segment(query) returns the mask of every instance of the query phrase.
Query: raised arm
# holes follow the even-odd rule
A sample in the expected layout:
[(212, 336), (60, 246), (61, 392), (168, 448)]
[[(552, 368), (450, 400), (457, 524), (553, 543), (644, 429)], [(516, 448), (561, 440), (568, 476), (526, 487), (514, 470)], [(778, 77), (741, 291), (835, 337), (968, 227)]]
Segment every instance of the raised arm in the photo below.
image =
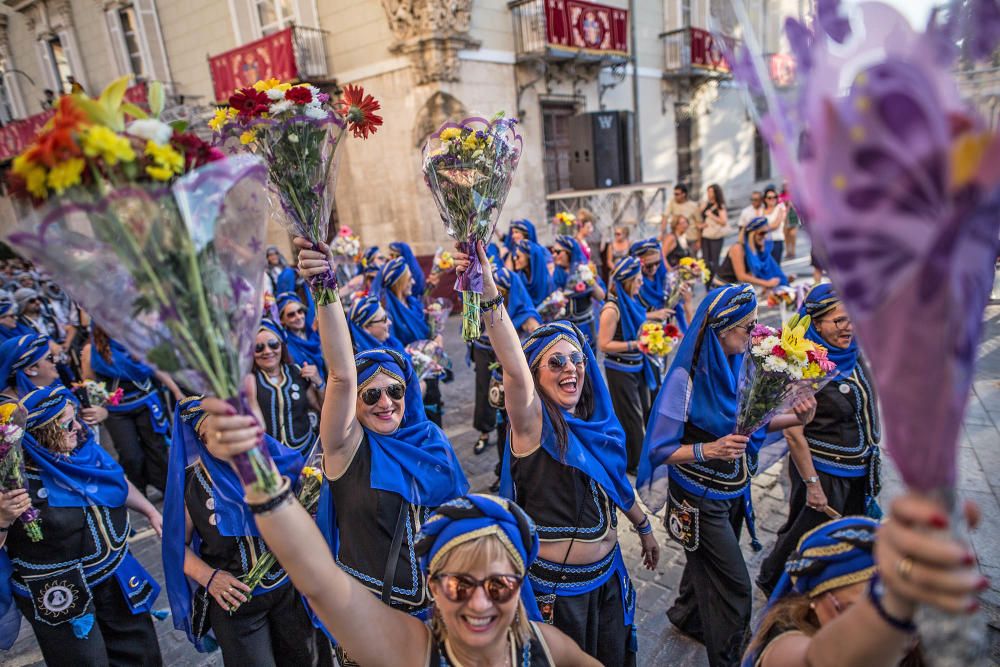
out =
[[(503, 371), (503, 382), (506, 408), (512, 431), (512, 448), (515, 453), (527, 453), (536, 448), (540, 440), (542, 425), (542, 409), (540, 399), (537, 395), (529, 366), (522, 350), (518, 335), (502, 302), (493, 314), (484, 314), (483, 320), (486, 332)], [(491, 270), (483, 271), (484, 281), (483, 302), (495, 299), (499, 294)], [(456, 273), (463, 273), (468, 266), (469, 258), (464, 253), (456, 252)], [(483, 247), (479, 243), (478, 252), (480, 261), (485, 268), (490, 266)]]
[[(325, 473), (331, 477), (336, 477), (343, 472), (361, 441), (362, 430), (356, 416), (357, 377), (350, 334), (342, 304), (339, 300), (331, 304), (317, 307), (317, 319), (323, 355), (328, 368), (328, 376), (321, 414), (319, 433), (323, 448)], [(299, 248), (299, 269), (304, 278), (318, 275), (331, 268), (330, 251), (326, 244), (320, 244), (319, 250), (313, 250), (310, 241), (297, 237), (294, 241)]]

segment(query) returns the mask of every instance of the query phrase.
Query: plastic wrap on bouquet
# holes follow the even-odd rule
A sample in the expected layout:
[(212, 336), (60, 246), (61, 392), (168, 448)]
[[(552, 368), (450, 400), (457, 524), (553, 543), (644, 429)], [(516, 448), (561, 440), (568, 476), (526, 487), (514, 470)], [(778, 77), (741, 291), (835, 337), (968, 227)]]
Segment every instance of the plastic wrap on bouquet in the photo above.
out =
[[(233, 402), (241, 412), (250, 413), (239, 389), (252, 361), (252, 347), (263, 304), (264, 262), (262, 251), (269, 209), (265, 193), (266, 171), (259, 158), (247, 155), (214, 161), (182, 176), (171, 185), (134, 183), (97, 194), (90, 188), (73, 189), (37, 207), (20, 211), (17, 227), (7, 236), (10, 243), (34, 262), (45, 268), (109, 335), (123, 344), (131, 353), (174, 377), (179, 383), (195, 393), (210, 393)], [(266, 449), (261, 447), (234, 461), (244, 482), (266, 492), (278, 487), (280, 480)]]
[[(21, 445), (28, 413), (18, 403), (8, 403), (0, 407), (0, 491), (26, 490), (24, 456)], [(24, 524), (26, 533), (31, 541), (36, 542), (41, 541), (43, 537), (40, 513), (35, 507), (30, 506), (17, 518)]]
[(418, 340), (406, 346), (405, 350), (410, 356), (416, 376), (420, 380), (435, 378), (442, 379), (446, 377), (451, 366), (451, 361), (443, 347), (432, 340)]
[(462, 292), (463, 312), (462, 336), (468, 341), (478, 338), (481, 333), (479, 301), (483, 286), (483, 269), (478, 260), (476, 242), (486, 242), (493, 234), (503, 204), (510, 189), (524, 142), (515, 129), (516, 120), (505, 118), (501, 114), (490, 120), (478, 117), (467, 118), (458, 123), (450, 122), (443, 124), (427, 141), (424, 148), (423, 169), (425, 179), (449, 235), (458, 241), (471, 260), (470, 266), (456, 281), (455, 290)]
[(434, 338), (444, 333), (445, 324), (453, 309), (453, 305), (450, 300), (443, 298), (434, 298), (432, 299), (425, 299), (424, 313), (430, 330), (430, 337)]

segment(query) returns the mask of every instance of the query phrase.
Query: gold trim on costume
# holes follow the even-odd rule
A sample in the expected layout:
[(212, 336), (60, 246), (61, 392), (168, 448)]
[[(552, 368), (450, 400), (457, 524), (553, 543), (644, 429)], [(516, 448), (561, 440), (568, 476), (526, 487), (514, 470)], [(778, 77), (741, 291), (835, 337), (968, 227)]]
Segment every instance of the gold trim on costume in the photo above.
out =
[(506, 534), (499, 525), (493, 524), (457, 536), (448, 541), (440, 548), (431, 561), (428, 568), (428, 572), (434, 572), (443, 557), (454, 548), (460, 545), (484, 536), (495, 535), (503, 545), (513, 560), (518, 576), (524, 576), (526, 568), (522, 558)]

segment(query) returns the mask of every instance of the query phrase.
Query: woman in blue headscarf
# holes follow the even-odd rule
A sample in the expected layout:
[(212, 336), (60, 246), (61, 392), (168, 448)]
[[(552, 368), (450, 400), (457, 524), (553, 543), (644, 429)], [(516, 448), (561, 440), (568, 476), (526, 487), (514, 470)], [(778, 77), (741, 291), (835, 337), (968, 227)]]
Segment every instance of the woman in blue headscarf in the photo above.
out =
[(319, 334), (314, 327), (315, 311), (309, 307), (293, 292), (284, 292), (277, 295), (277, 305), (281, 324), (285, 333), (284, 340), (293, 361), (305, 370), (309, 366), (316, 368), (319, 378), (326, 378), (326, 366), (322, 351)]
[(85, 346), (82, 355), (83, 377), (105, 383), (110, 392), (120, 387), (124, 393), (118, 405), (107, 405), (109, 416), (105, 423), (119, 456), (119, 460), (130, 481), (144, 493), (149, 484), (161, 492), (165, 490), (167, 470), (167, 451), (170, 435), (168, 414), (159, 393), (157, 380), (169, 389), (176, 400), (183, 398), (183, 393), (168, 375), (154, 370), (131, 355), (124, 346), (111, 338), (95, 324), (92, 329), (90, 342)]
[[(956, 622), (980, 608), (979, 593), (989, 587), (966, 544), (951, 536), (946, 511), (934, 502), (915, 494), (905, 494), (893, 500), (890, 520), (882, 525), (868, 517), (851, 516), (828, 522), (803, 535), (790, 559), (742, 662), (743, 667), (797, 667), (801, 665), (835, 664), (846, 667), (891, 667), (925, 665), (913, 619), (917, 607), (927, 605), (937, 613), (954, 614)], [(967, 508), (966, 517), (974, 525), (978, 520), (978, 509)]]
[(830, 283), (815, 286), (807, 296), (798, 314), (812, 318), (805, 337), (827, 349), (829, 359), (837, 365), (837, 375), (816, 394), (817, 408), (815, 417), (806, 427), (794, 426), (784, 431), (793, 465), (788, 467), (790, 482), (788, 519), (778, 532), (775, 546), (762, 564), (756, 583), (768, 596), (776, 586), (787, 558), (803, 535), (823, 522), (831, 511), (841, 515), (864, 514), (878, 518), (881, 514), (876, 499), (881, 486), (879, 449), (880, 429), (877, 395), (867, 367), (861, 357), (849, 315)]
[(626, 256), (617, 262), (609, 278), (611, 282), (610, 294), (601, 311), (601, 322), (598, 349), (605, 354), (604, 364), (612, 404), (625, 433), (627, 460), (627, 473), (635, 475), (638, 467), (646, 421), (649, 415), (651, 403), (651, 391), (655, 389), (658, 377), (658, 371), (647, 356), (638, 350), (638, 339), (641, 328), (647, 317), (645, 309), (637, 298), (642, 285), (641, 262), (634, 257)]
[(35, 330), (18, 320), (18, 314), (16, 304), (11, 300), (2, 300), (0, 303), (0, 342), (30, 334), (34, 334)]
[(371, 295), (356, 299), (350, 308), (348, 315), (348, 323), (353, 349), (356, 354), (378, 348), (388, 348), (401, 353), (405, 352), (405, 347), (392, 333), (393, 322), (377, 297)]
[(660, 243), (655, 237), (634, 242), (629, 249), (629, 254), (640, 261), (643, 280), (638, 296), (639, 301), (647, 311), (647, 319), (657, 319), (666, 321), (673, 317), (682, 334), (687, 332), (689, 316), (688, 310), (691, 305), (691, 292), (686, 287), (683, 300), (675, 306), (672, 311), (665, 308), (668, 268), (663, 255)]
[[(61, 384), (29, 392), (21, 402), (28, 416), (21, 445), (25, 454), (27, 490), (0, 492), (0, 618), (6, 618), (12, 601), (31, 625), (46, 663), (84, 665), (113, 664), (162, 665), (156, 633), (149, 613), (160, 587), (131, 554), (127, 543), (131, 532), (128, 508), (143, 514), (158, 535), (162, 532), (162, 516), (127, 480), (121, 467), (94, 441), (91, 430), (77, 421), (75, 405), (70, 394)], [(41, 536), (31, 533), (25, 523), (15, 519), (31, 505), (40, 513)], [(0, 626), (0, 648), (9, 648), (17, 636), (19, 621)]]
[(737, 665), (749, 630), (752, 596), (750, 579), (738, 539), (746, 518), (754, 547), (758, 549), (750, 499), (750, 476), (756, 472), (757, 456), (767, 430), (778, 430), (800, 423), (808, 423), (815, 409), (815, 401), (807, 398), (795, 403), (794, 414), (777, 415), (768, 426), (748, 436), (734, 434), (737, 411), (737, 387), (739, 374), (757, 317), (757, 301), (751, 285), (734, 285), (713, 290), (703, 299), (657, 395), (646, 431), (637, 479), (637, 492), (652, 512), (657, 512), (670, 501), (666, 521), (671, 537), (683, 546), (686, 562), (675, 603), (666, 614), (677, 628), (705, 644), (710, 665)]
[(594, 313), (594, 305), (602, 302), (605, 297), (605, 288), (603, 282), (589, 265), (579, 241), (573, 237), (561, 235), (556, 237), (552, 250), (552, 255), (555, 266), (553, 274), (554, 285), (565, 292), (568, 298), (566, 319), (574, 324), (584, 332), (589, 345), (595, 346), (598, 328)]
[[(206, 416), (200, 397), (188, 397), (178, 404), (174, 418), (175, 437), (171, 450), (170, 477), (164, 503), (165, 536), (162, 547), (165, 578), (175, 628), (183, 631), (199, 651), (210, 651), (219, 645), (225, 665), (317, 665), (319, 656), (318, 637), (302, 601), (279, 563), (272, 567), (253, 591), (243, 581), (253, 565), (268, 551), (244, 499), (239, 477), (229, 463), (213, 456), (203, 444), (207, 436)], [(278, 469), (293, 489), (298, 481), (303, 461), (300, 454), (266, 435), (258, 427), (251, 429), (254, 441), (267, 448)]]
[(546, 256), (547, 252), (541, 245), (526, 239), (521, 239), (514, 248), (512, 269), (522, 278), (533, 304), (537, 307), (556, 289), (548, 268)]
[(410, 272), (410, 275), (413, 280), (412, 292), (417, 295), (423, 295), (427, 287), (427, 283), (424, 273), (417, 260), (409, 244), (399, 241), (389, 243), (390, 255), (390, 260), (401, 256)]
[(266, 272), (270, 282), (270, 286), (272, 294), (277, 294), (277, 282), (278, 278), (288, 267), (287, 261), (277, 246), (271, 245), (265, 249), (265, 254), (267, 263)]
[(420, 340), (430, 339), (430, 329), (427, 323), (421, 298), (415, 292), (412, 274), (404, 258), (396, 257), (385, 264), (381, 271), (379, 282), (379, 295), (384, 297), (385, 309), (392, 321), (396, 338), (404, 345)]
[(768, 290), (781, 285), (788, 285), (789, 281), (772, 253), (773, 242), (769, 237), (767, 217), (758, 217), (751, 220), (741, 231), (739, 241), (729, 248), (725, 259), (713, 277), (714, 284), (719, 285), (742, 283), (748, 283)]
[(538, 243), (537, 233), (533, 222), (527, 219), (520, 219), (511, 221), (507, 235), (503, 239), (503, 257), (510, 259), (520, 241), (527, 240)]
[[(510, 431), (501, 474), (501, 494), (516, 501), (536, 522), (543, 541), (538, 558), (529, 573), (540, 611), (548, 620), (575, 640), (585, 651), (607, 665), (634, 665), (636, 646), (633, 624), (635, 595), (617, 540), (617, 513), (620, 508), (640, 533), (644, 563), (653, 570), (660, 554), (648, 519), (635, 500), (635, 493), (626, 476), (626, 453), (623, 430), (612, 408), (610, 396), (592, 350), (580, 330), (564, 320), (539, 327), (521, 344), (490, 273), (484, 276), (483, 310), (486, 329), (503, 371), (503, 384)], [(460, 274), (468, 265), (468, 256), (456, 253), (456, 269)], [(479, 246), (480, 261), (485, 262), (483, 245)]]
[(284, 445), (300, 453), (307, 460), (317, 439), (318, 416), (325, 380), (319, 376), (315, 366), (309, 366), (304, 370), (293, 362), (284, 343), (284, 330), (269, 320), (261, 320), (256, 334), (253, 369), (256, 391), (256, 401), (262, 413), (266, 432)]

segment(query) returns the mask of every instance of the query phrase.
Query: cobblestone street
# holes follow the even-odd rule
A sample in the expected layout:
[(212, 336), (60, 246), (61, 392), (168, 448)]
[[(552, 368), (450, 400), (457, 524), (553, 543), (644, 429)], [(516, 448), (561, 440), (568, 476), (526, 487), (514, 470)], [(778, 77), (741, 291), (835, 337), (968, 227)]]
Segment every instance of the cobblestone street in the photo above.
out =
[[(983, 524), (971, 539), (985, 573), (996, 586), (985, 595), (985, 608), (990, 620), (993, 664), (1000, 664), (1000, 567), (1000, 385), (1000, 302), (993, 301), (986, 311), (986, 329), (980, 349), (975, 388), (966, 417), (961, 447), (960, 495), (978, 503), (983, 513)], [(664, 613), (674, 598), (684, 561), (681, 549), (667, 538), (661, 520), (653, 521), (663, 551), (659, 566), (653, 573), (640, 568), (640, 550), (637, 536), (626, 528), (620, 534), (625, 558), (638, 591), (639, 664), (644, 666), (707, 665), (702, 646), (673, 630)], [(481, 457), (472, 452), (477, 435), (471, 424), (474, 375), (465, 365), (465, 351), (456, 326), (451, 326), (446, 343), (457, 375), (454, 382), (443, 387), (446, 402), (445, 429), (459, 454), (474, 491), (486, 491), (494, 479), (495, 449), (491, 446)], [(754, 554), (744, 536), (744, 552), (753, 578), (762, 558), (773, 543), (775, 532), (785, 519), (787, 478), (784, 457), (775, 461), (778, 451), (768, 448), (765, 458), (776, 462), (757, 476), (752, 486), (763, 552)], [(164, 658), (167, 665), (222, 665), (220, 654), (198, 655), (169, 619), (157, 623)], [(139, 558), (162, 583), (159, 540), (138, 520), (132, 545)], [(12, 651), (3, 655), (2, 664), (12, 667), (43, 664), (29, 626), (24, 622), (19, 640)], [(901, 486), (887, 457), (883, 457), (886, 482), (880, 499), (884, 507)], [(804, 276), (809, 270), (804, 259), (785, 263), (787, 268)], [(777, 310), (761, 309), (761, 319), (773, 324), (777, 321)], [(765, 603), (762, 595), (755, 590), (754, 610), (757, 615)], [(156, 605), (160, 610), (169, 608), (165, 591)], [(783, 441), (771, 446), (783, 449)]]

